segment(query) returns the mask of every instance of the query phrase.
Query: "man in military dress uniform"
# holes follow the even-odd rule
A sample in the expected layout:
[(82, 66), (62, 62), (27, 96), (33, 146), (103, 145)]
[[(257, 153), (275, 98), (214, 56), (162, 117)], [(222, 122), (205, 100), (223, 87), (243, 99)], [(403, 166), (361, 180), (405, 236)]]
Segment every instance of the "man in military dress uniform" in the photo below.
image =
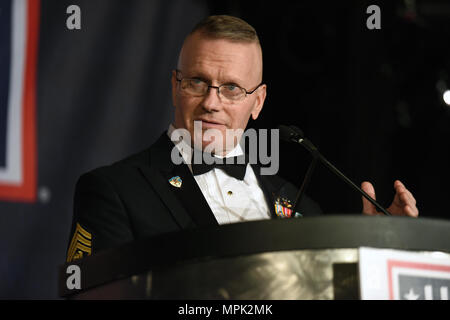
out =
[[(67, 257), (69, 261), (142, 238), (189, 228), (203, 227), (244, 221), (319, 215), (321, 211), (318, 205), (305, 195), (294, 213), (292, 205), (297, 193), (296, 187), (276, 175), (262, 175), (257, 164), (246, 163), (229, 166), (209, 166), (195, 164), (192, 160), (192, 148), (183, 140), (172, 142), (170, 137), (176, 129), (185, 129), (194, 138), (194, 122), (200, 122), (203, 130), (214, 129), (226, 135), (226, 130), (245, 129), (250, 118), (256, 119), (261, 111), (266, 97), (266, 85), (262, 83), (262, 52), (257, 34), (253, 27), (240, 19), (228, 16), (211, 16), (200, 22), (186, 38), (181, 49), (177, 69), (172, 72), (172, 93), (175, 116), (172, 124), (150, 148), (111, 165), (95, 169), (81, 176), (76, 186), (72, 232)], [(396, 192), (393, 203), (388, 209), (392, 214), (418, 216), (414, 197), (399, 180), (393, 184)], [(237, 143), (230, 146), (226, 144), (215, 156), (228, 158), (245, 156), (242, 147)], [(374, 206), (363, 198), (363, 212), (367, 214), (378, 214)], [(183, 159), (183, 163), (175, 165), (171, 156), (174, 147)], [(361, 187), (374, 198), (374, 189), (370, 183), (366, 182)], [(204, 149), (211, 141), (201, 136), (199, 148)]]

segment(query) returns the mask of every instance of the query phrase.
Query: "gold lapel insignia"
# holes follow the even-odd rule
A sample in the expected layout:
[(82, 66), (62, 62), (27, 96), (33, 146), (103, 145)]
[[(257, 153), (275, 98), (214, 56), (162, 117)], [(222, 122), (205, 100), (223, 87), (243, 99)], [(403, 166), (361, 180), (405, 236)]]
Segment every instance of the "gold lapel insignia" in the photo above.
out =
[(170, 177), (169, 182), (170, 184), (175, 187), (180, 188), (182, 184), (182, 180), (179, 176), (175, 176), (171, 178)]
[(68, 250), (67, 257), (67, 262), (71, 262), (74, 260), (79, 259), (86, 255), (91, 255), (92, 234), (87, 231), (77, 222), (75, 231)]

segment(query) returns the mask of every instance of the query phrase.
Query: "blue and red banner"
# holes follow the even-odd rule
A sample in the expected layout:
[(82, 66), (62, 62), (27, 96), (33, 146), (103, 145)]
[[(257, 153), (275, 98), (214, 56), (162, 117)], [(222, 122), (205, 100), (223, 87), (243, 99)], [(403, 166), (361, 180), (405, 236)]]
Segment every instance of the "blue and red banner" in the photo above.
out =
[(39, 17), (40, 0), (4, 0), (0, 5), (1, 14), (0, 25), (0, 201), (32, 202), (36, 200), (37, 179), (36, 118), (36, 78), (38, 47)]

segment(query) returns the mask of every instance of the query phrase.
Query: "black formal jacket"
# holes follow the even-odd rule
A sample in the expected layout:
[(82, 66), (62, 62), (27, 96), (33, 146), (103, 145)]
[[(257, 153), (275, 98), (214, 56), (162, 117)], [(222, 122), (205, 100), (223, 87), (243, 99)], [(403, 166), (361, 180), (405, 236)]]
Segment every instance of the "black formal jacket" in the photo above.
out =
[[(171, 152), (174, 145), (164, 132), (159, 139), (148, 149), (108, 166), (98, 168), (82, 175), (77, 182), (74, 200), (74, 214), (67, 257), (69, 261), (142, 238), (183, 229), (218, 225), (215, 217), (189, 169), (186, 164), (176, 165), (171, 162)], [(254, 170), (266, 197), (273, 218), (277, 218), (275, 211), (275, 201), (282, 199), (293, 202), (297, 193), (296, 187), (278, 176), (260, 175), (259, 170), (254, 166)], [(322, 212), (318, 205), (305, 195), (297, 211), (304, 216), (318, 215)], [(169, 179), (178, 175), (182, 180), (182, 185), (178, 188), (169, 183)]]

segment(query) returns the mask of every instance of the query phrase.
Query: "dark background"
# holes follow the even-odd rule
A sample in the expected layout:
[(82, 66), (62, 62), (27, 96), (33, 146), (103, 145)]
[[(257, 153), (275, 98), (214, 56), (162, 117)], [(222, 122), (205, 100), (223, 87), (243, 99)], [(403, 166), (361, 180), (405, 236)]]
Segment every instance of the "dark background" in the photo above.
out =
[[(268, 96), (261, 117), (250, 125), (256, 128), (275, 127), (279, 124), (296, 124), (329, 160), (357, 184), (367, 180), (374, 184), (378, 200), (387, 207), (391, 204), (394, 195), (393, 182), (399, 178), (416, 197), (421, 216), (449, 218), (449, 213), (443, 204), (450, 191), (446, 182), (450, 175), (450, 108), (443, 101), (441, 92), (436, 89), (438, 81), (444, 81), (449, 89), (450, 52), (450, 3), (443, 1), (294, 1), (288, 2), (256, 1), (223, 1), (209, 3), (213, 14), (231, 12), (243, 18), (256, 28), (262, 44), (264, 59), (264, 80), (268, 85)], [(329, 213), (356, 212), (361, 210), (361, 201), (358, 195), (324, 168), (319, 167), (314, 174), (308, 193)], [(299, 159), (307, 159), (308, 155), (299, 146), (285, 145), (281, 154), (282, 160), (281, 174), (293, 181), (301, 181), (304, 172), (308, 163)], [(366, 8), (374, 3), (381, 8), (381, 30), (368, 30)]]
[[(443, 101), (436, 84), (440, 81), (450, 88), (448, 76), (450, 69), (450, 4), (444, 1), (186, 1), (42, 0), (37, 88), (38, 140), (38, 202), (33, 204), (0, 202), (0, 298), (57, 298), (57, 267), (64, 263), (72, 215), (72, 200), (75, 183), (80, 174), (96, 167), (108, 164), (148, 147), (168, 126), (173, 112), (170, 96), (170, 72), (176, 65), (176, 59), (184, 37), (199, 20), (210, 14), (231, 14), (243, 18), (256, 28), (262, 44), (264, 57), (264, 80), (268, 87), (268, 95), (261, 117), (249, 125), (255, 128), (276, 128), (278, 124), (296, 124), (317, 145), (325, 156), (357, 184), (365, 180), (373, 181), (379, 201), (387, 207), (392, 200), (394, 179), (401, 179), (415, 196), (422, 217), (448, 219), (450, 214), (445, 205), (450, 190), (447, 185), (450, 160), (450, 109)], [(362, 212), (360, 197), (322, 167), (318, 167), (307, 191), (329, 214)], [(281, 174), (295, 183), (300, 183), (310, 156), (299, 146), (282, 144)], [(82, 13), (82, 30), (69, 31), (66, 27), (66, 8), (73, 4), (80, 6)], [(375, 3), (381, 7), (381, 30), (367, 30), (366, 7)]]

